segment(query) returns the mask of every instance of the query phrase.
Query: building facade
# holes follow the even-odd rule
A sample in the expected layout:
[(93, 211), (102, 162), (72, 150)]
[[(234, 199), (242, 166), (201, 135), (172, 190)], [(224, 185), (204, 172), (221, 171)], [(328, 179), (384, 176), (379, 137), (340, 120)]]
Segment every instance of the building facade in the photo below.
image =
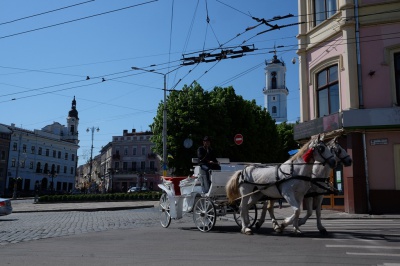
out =
[(151, 151), (154, 145), (150, 140), (153, 132), (136, 132), (135, 128), (132, 131), (124, 130), (122, 136), (113, 136), (112, 141), (103, 147), (100, 153), (101, 158), (100, 169), (101, 176), (104, 181), (106, 191), (113, 192), (125, 192), (131, 187), (137, 187), (146, 188), (150, 190), (158, 190), (158, 184), (161, 183), (160, 176), (160, 157)]
[(340, 144), (347, 149), (353, 160), (353, 166), (335, 169), (330, 179), (339, 191), (339, 195), (327, 197), (324, 201), (325, 207), (339, 209), (351, 213), (383, 213), (400, 212), (400, 206), (395, 199), (400, 198), (400, 33), (399, 1), (385, 0), (298, 0), (300, 26), (298, 38), (299, 44), (300, 99), (301, 123), (295, 126), (294, 131), (295, 139), (299, 141), (306, 140), (319, 133), (326, 133), (328, 137), (340, 136)]
[(266, 66), (265, 71), (266, 86), (263, 91), (264, 95), (264, 104), (271, 117), (277, 122), (287, 122), (287, 96), (289, 92), (286, 86), (286, 68), (285, 63), (277, 58), (276, 53), (271, 60), (265, 62)]
[[(37, 188), (43, 191), (51, 190), (68, 192), (73, 188), (75, 181), (75, 173), (77, 165), (78, 135), (78, 114), (76, 110), (76, 102), (74, 98), (67, 120), (68, 127), (64, 126), (57, 122), (46, 126), (39, 130), (29, 130), (17, 127), (13, 124), (9, 125), (0, 125), (2, 129), (3, 134), (9, 134), (9, 147), (1, 146), (1, 154), (7, 155), (6, 177), (4, 181), (4, 194), (9, 195), (13, 193), (15, 184), (17, 185), (16, 190), (20, 193), (33, 191)], [(6, 131), (10, 133), (3, 133)]]

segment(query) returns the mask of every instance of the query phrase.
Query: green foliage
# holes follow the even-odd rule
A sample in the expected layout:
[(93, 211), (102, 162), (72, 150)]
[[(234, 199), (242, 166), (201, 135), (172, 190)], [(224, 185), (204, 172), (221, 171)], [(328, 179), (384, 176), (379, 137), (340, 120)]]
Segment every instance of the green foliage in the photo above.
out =
[[(168, 154), (172, 155), (168, 162), (168, 167), (174, 169), (176, 175), (188, 175), (192, 167), (191, 158), (196, 157), (197, 148), (202, 144), (202, 138), (206, 135), (211, 136), (213, 147), (217, 157), (223, 157), (238, 162), (255, 162), (268, 163), (279, 162), (282, 153), (275, 122), (264, 108), (257, 106), (255, 101), (248, 101), (235, 94), (235, 90), (231, 87), (224, 88), (216, 87), (211, 91), (206, 91), (196, 82), (190, 87), (184, 86), (181, 91), (172, 91), (167, 98), (167, 142)], [(153, 133), (152, 142), (155, 143), (154, 151), (159, 154), (163, 153), (162, 142), (163, 118), (163, 103), (160, 103), (156, 116), (151, 127)], [(243, 145), (234, 145), (234, 136), (239, 133), (244, 137)], [(187, 150), (182, 144), (186, 138), (191, 138), (195, 144)]]
[(298, 143), (294, 140), (294, 124), (283, 122), (285, 123), (282, 123), (277, 125), (277, 129), (279, 136), (281, 149), (282, 151), (280, 161), (284, 161), (288, 160), (290, 156), (288, 152), (295, 149), (298, 149), (299, 147)]
[(94, 202), (115, 201), (119, 201), (142, 200), (159, 200), (160, 196), (161, 196), (161, 192), (152, 191), (152, 192), (128, 193), (101, 194), (90, 194), (68, 195), (44, 195), (39, 197), (39, 202), (42, 203), (67, 202)]

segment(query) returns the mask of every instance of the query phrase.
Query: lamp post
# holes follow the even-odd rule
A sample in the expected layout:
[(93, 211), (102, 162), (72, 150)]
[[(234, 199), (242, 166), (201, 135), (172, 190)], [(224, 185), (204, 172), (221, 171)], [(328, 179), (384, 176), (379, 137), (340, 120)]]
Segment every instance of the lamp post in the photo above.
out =
[(54, 191), (54, 178), (57, 177), (57, 173), (53, 168), (52, 170), (47, 172), (48, 176), (52, 178), (51, 189), (51, 191)]
[(88, 182), (89, 180), (89, 185), (90, 187), (91, 179), (92, 170), (93, 162), (92, 164), (93, 156), (93, 142), (95, 129), (98, 133), (100, 131), (99, 127), (95, 128), (96, 127), (90, 127), (92, 128), (87, 128), (87, 132), (91, 131), (91, 148), (90, 165), (89, 177)]
[(136, 67), (132, 67), (133, 70), (141, 70), (146, 72), (153, 73), (160, 75), (162, 75), (164, 80), (164, 89), (163, 87), (164, 92), (164, 96), (163, 115), (163, 176), (166, 176), (167, 172), (167, 157), (168, 159), (167, 152), (167, 114), (166, 93), (167, 90), (166, 85), (166, 76), (170, 73), (181, 67), (179, 67), (170, 71), (166, 73), (163, 73), (157, 72), (153, 69), (149, 70)]

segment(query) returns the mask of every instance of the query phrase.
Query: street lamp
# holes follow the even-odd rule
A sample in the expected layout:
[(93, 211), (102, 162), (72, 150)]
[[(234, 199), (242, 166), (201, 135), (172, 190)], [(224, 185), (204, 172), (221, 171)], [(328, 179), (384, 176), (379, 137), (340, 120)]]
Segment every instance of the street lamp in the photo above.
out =
[(91, 131), (91, 148), (90, 165), (89, 178), (88, 182), (89, 180), (89, 186), (91, 182), (92, 167), (93, 163), (92, 164), (93, 156), (93, 145), (94, 133), (95, 129), (98, 133), (100, 131), (99, 127), (96, 128), (94, 127), (90, 128), (87, 128), (87, 132)]
[(154, 69), (148, 70), (136, 67), (132, 67), (133, 70), (141, 70), (146, 72), (158, 74), (163, 76), (164, 82), (164, 89), (163, 87), (164, 92), (164, 96), (163, 117), (163, 176), (166, 176), (167, 172), (167, 144), (167, 113), (166, 94), (166, 90), (167, 92), (166, 85), (166, 76), (170, 73), (181, 67), (179, 67), (170, 71), (166, 73), (164, 73), (156, 72)]
[(57, 173), (53, 168), (52, 170), (47, 172), (48, 176), (52, 178), (52, 182), (51, 185), (52, 183), (51, 187), (51, 191), (54, 191), (54, 178), (57, 177)]

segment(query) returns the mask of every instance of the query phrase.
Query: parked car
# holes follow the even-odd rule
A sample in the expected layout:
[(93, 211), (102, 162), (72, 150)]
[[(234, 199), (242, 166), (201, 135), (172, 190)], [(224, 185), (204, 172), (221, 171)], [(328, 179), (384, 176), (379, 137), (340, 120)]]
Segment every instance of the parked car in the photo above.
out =
[(0, 216), (2, 216), (11, 214), (13, 209), (12, 208), (11, 201), (8, 199), (0, 198)]
[(140, 192), (141, 190), (141, 188), (139, 187), (132, 187), (128, 189), (127, 193), (131, 193)]

